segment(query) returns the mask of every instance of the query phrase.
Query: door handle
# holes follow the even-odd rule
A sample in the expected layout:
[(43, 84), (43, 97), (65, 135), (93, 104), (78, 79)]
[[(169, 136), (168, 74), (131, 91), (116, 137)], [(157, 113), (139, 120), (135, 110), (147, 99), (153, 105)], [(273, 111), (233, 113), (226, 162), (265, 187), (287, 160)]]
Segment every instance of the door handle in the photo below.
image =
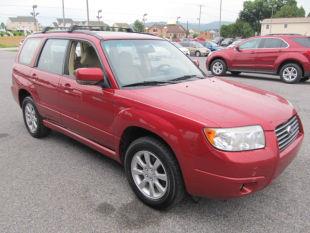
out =
[(32, 73), (30, 77), (31, 79), (36, 80), (37, 78), (37, 74), (36, 73)]
[(65, 93), (69, 93), (74, 89), (72, 89), (70, 84), (68, 83), (67, 82), (64, 86), (64, 91)]

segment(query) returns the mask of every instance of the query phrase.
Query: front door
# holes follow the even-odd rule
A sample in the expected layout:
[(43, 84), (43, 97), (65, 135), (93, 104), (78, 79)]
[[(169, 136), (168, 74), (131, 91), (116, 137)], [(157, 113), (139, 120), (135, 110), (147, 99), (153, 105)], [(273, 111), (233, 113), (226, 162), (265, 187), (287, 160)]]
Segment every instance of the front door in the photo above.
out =
[(257, 38), (246, 41), (239, 46), (235, 48), (234, 49), (233, 57), (231, 66), (231, 70), (244, 70), (244, 71), (253, 69), (254, 66), (255, 68), (256, 60), (256, 52), (259, 45), (261, 39)]

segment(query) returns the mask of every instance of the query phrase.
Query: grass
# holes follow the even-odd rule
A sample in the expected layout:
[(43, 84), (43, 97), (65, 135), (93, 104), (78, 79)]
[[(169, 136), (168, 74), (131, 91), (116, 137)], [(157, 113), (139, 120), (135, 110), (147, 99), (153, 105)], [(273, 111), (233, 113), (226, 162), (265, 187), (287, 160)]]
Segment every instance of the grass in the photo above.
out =
[(16, 45), (0, 44), (0, 48), (9, 48), (16, 47)]

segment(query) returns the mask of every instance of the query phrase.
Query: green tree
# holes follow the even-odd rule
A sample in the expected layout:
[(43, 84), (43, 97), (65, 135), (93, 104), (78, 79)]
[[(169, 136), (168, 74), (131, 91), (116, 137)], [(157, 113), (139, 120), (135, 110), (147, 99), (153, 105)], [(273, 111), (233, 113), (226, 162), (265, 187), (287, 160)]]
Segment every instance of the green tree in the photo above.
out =
[(143, 22), (142, 22), (138, 20), (136, 20), (133, 25), (133, 27), (134, 31), (139, 32), (144, 32), (145, 28)]
[(310, 17), (310, 11), (308, 15), (307, 17)]
[(227, 25), (223, 25), (221, 28), (221, 35), (224, 37), (239, 37), (246, 38), (254, 35), (255, 33), (249, 23), (239, 20), (237, 20), (236, 23), (231, 24)]
[(256, 33), (260, 32), (260, 23), (263, 19), (270, 18), (271, 18), (273, 12), (273, 16), (277, 15), (277, 12), (281, 10), (282, 7), (287, 6), (291, 6), (291, 8), (296, 8), (300, 9), (297, 6), (297, 1), (295, 0), (256, 0), (252, 1), (250, 0), (246, 0), (243, 5), (243, 9), (239, 14), (239, 19), (243, 21), (248, 22), (253, 29)]
[(303, 7), (299, 7), (296, 5), (285, 5), (280, 8), (280, 10), (275, 13), (274, 17), (278, 18), (285, 17), (305, 17), (305, 11)]
[(4, 23), (2, 22), (1, 21), (0, 28), (2, 29), (6, 29), (6, 27)]

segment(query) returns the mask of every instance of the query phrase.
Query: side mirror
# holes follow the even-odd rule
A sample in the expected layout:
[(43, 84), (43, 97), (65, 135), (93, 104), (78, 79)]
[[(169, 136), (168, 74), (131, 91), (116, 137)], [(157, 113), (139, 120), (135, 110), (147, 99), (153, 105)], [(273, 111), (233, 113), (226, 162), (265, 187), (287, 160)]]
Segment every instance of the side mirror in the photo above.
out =
[(75, 72), (76, 81), (80, 84), (85, 85), (94, 85), (98, 83), (99, 82), (104, 80), (102, 70), (99, 68), (78, 68)]
[(237, 46), (234, 48), (238, 51), (240, 51), (240, 50), (239, 46)]
[(196, 59), (192, 61), (194, 62), (194, 63), (198, 68), (199, 66), (200, 65), (198, 60)]

